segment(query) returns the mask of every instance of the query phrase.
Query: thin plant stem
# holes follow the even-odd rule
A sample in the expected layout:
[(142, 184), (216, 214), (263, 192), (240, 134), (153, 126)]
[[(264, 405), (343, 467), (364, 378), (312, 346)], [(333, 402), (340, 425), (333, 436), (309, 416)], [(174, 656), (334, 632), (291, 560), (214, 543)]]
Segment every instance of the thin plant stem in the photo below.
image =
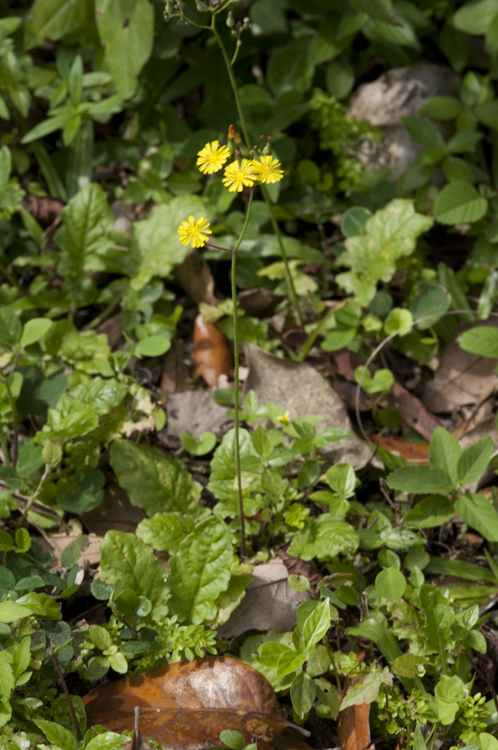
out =
[(310, 334), (305, 342), (302, 347), (297, 357), (297, 361), (304, 361), (304, 360), (327, 321), (339, 308), (344, 306), (341, 302), (341, 305), (330, 309), (325, 315), (318, 323)]
[(76, 714), (67, 685), (53, 650), (49, 648), (49, 655), (53, 663), (64, 691), (67, 701), (69, 710), (75, 729), (78, 740), (80, 742), (83, 740), (81, 732), (77, 719)]
[[(290, 270), (288, 257), (284, 246), (282, 237), (279, 226), (274, 214), (273, 205), (270, 200), (265, 186), (261, 184), (261, 190), (265, 201), (269, 209), (272, 226), (278, 243), (284, 266), (285, 279), (299, 325), (303, 327), (303, 318), (294, 284)], [(233, 71), (232, 63), (229, 57), (220, 35), (216, 27), (215, 18), (214, 13), (212, 17), (211, 29), (215, 37), (225, 62), (229, 78), (232, 88), (238, 112), (244, 139), (246, 147), (251, 151), (251, 141), (248, 130), (237, 85)]]
[[(12, 434), (13, 432), (10, 458), (14, 466), (17, 464), (19, 437), (18, 430), (18, 425), (15, 401), (7, 378), (1, 378), (0, 380), (5, 386), (12, 414)], [(5, 456), (6, 460), (7, 462), (7, 456)]]
[(234, 400), (235, 422), (235, 450), (238, 496), (239, 512), (241, 531), (241, 556), (245, 557), (246, 552), (245, 523), (242, 488), (240, 458), (239, 429), (239, 358), (237, 300), (236, 277), (236, 267), (237, 253), (246, 231), (249, 221), (251, 212), (253, 197), (253, 190), (251, 190), (244, 223), (243, 227), (232, 254), (231, 271), (231, 288), (233, 308), (233, 334), (234, 356)]

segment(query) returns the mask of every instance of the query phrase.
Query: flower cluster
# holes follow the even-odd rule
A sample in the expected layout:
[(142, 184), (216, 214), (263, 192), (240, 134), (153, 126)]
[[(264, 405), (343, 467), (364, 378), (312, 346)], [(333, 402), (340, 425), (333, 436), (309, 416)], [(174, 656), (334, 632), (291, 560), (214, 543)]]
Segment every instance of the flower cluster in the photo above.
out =
[[(272, 184), (282, 180), (283, 172), (280, 161), (269, 155), (261, 155), (257, 158), (247, 159), (249, 158), (236, 159), (225, 167), (222, 181), (224, 186), (228, 188), (229, 192), (241, 192), (244, 187), (253, 187), (255, 183), (266, 184)], [(222, 169), (230, 157), (231, 153), (228, 146), (220, 145), (218, 139), (207, 144), (198, 152), (197, 165), (202, 174), (213, 174)], [(211, 232), (209, 222), (202, 216), (195, 220), (193, 216), (189, 216), (187, 221), (183, 221), (178, 228), (179, 241), (186, 246), (190, 244), (195, 248), (204, 246)], [(240, 139), (230, 125), (229, 137), (237, 143)]]

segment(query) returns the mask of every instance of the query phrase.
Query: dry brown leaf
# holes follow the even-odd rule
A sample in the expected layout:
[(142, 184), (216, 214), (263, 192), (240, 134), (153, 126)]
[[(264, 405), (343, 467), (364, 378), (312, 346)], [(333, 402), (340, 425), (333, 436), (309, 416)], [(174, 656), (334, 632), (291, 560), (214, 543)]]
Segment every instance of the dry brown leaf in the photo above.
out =
[(209, 386), (217, 386), (221, 375), (229, 376), (232, 372), (233, 366), (232, 355), (226, 338), (215, 325), (206, 322), (201, 314), (195, 318), (194, 331), (194, 349), (193, 358), (197, 362), (196, 373), (202, 377)]
[(172, 345), (164, 357), (160, 385), (161, 390), (167, 393), (180, 393), (188, 390), (189, 384), (189, 370), (184, 361), (184, 344), (181, 340)]
[(202, 302), (212, 306), (216, 306), (218, 302), (214, 295), (214, 280), (209, 266), (206, 260), (198, 253), (196, 249), (190, 249), (186, 257), (182, 263), (175, 265), (174, 269), (174, 273), (177, 279), (184, 290), (194, 301), (198, 305)]
[[(340, 747), (345, 750), (374, 750), (375, 747), (371, 741), (369, 720), (370, 704), (364, 704), (349, 706), (339, 713), (337, 724), (337, 728)], [(351, 684), (351, 680), (347, 677), (344, 683), (344, 695)]]
[(180, 439), (184, 431), (188, 430), (198, 440), (204, 432), (210, 431), (219, 436), (226, 430), (231, 421), (227, 416), (227, 408), (220, 405), (214, 400), (212, 392), (208, 390), (189, 390), (184, 392), (169, 394), (166, 405), (167, 417), (167, 434)]
[(22, 206), (43, 226), (49, 226), (58, 218), (65, 204), (59, 199), (48, 197), (42, 197), (26, 194), (21, 202)]
[(472, 354), (461, 349), (456, 339), (462, 332), (477, 326), (498, 326), (497, 318), (491, 318), (486, 321), (481, 321), (457, 328), (453, 339), (442, 350), (439, 364), (432, 381), (427, 384), (424, 390), (422, 399), (427, 408), (436, 413), (453, 411), (464, 405), (472, 405), (481, 403), (497, 389), (498, 381), (495, 371), (496, 360)]
[(411, 464), (428, 464), (429, 458), (429, 444), (419, 444), (410, 442), (403, 439), (386, 436), (376, 435), (373, 434), (368, 436), (372, 442), (389, 451), (397, 452)]
[(231, 615), (227, 622), (218, 628), (218, 635), (223, 638), (235, 637), (249, 630), (265, 631), (273, 629), (285, 632), (292, 629), (296, 623), (297, 611), (300, 604), (309, 598), (309, 594), (305, 592), (299, 592), (293, 589), (288, 582), (289, 572), (282, 561), (275, 559), (261, 565), (257, 565), (253, 571), (253, 579), (246, 590), (245, 596)]
[(266, 288), (260, 287), (241, 291), (237, 296), (238, 306), (245, 311), (247, 315), (259, 318), (263, 318), (270, 317), (273, 313), (276, 307), (284, 298), (282, 295), (278, 295)]
[[(54, 557), (54, 565), (60, 565), (60, 556), (66, 546), (75, 541), (79, 537), (70, 535), (55, 536), (49, 534), (39, 539), (45, 552), (50, 552)], [(92, 534), (88, 534), (89, 542), (87, 546), (81, 553), (77, 561), (79, 566), (83, 566), (85, 560), (89, 561), (90, 565), (96, 565), (100, 563), (101, 554), (100, 549), (103, 537)]]
[(254, 741), (254, 737), (270, 742), (287, 728), (293, 730), (281, 750), (309, 750), (309, 746), (303, 745), (297, 729), (280, 715), (275, 694), (269, 682), (255, 669), (234, 659), (222, 656), (203, 659), (188, 663), (175, 663), (129, 679), (109, 683), (89, 693), (84, 699), (89, 725), (102, 724), (110, 731), (121, 732), (134, 729), (134, 708), (140, 707), (141, 734), (150, 736), (167, 750), (201, 750), (220, 744), (219, 736), (221, 731), (229, 729), (241, 732), (247, 743)]

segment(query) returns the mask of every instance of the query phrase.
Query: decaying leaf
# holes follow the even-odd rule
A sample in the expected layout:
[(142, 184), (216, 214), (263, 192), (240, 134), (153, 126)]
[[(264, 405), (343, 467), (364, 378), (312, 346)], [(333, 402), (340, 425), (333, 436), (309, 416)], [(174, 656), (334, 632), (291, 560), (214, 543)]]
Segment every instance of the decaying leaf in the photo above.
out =
[(230, 375), (233, 369), (232, 356), (226, 338), (215, 325), (206, 322), (201, 314), (195, 318), (194, 333), (194, 351), (193, 358), (197, 362), (196, 373), (204, 379), (209, 386), (217, 386), (221, 375)]
[[(369, 703), (349, 706), (340, 712), (337, 724), (337, 728), (340, 747), (344, 750), (374, 750), (374, 746), (371, 742), (369, 719), (370, 707)], [(351, 685), (351, 680), (347, 677), (344, 684), (344, 694)]]
[(196, 249), (192, 248), (188, 252), (182, 263), (177, 264), (174, 268), (174, 274), (185, 292), (193, 299), (196, 304), (204, 303), (215, 306), (218, 302), (214, 295), (214, 280), (209, 266), (206, 260), (198, 253)]
[(423, 444), (413, 443), (400, 438), (378, 435), (370, 435), (369, 437), (372, 442), (389, 451), (398, 453), (411, 464), (419, 464), (424, 465), (428, 464), (429, 456), (429, 444)]
[(281, 717), (274, 692), (266, 678), (250, 666), (229, 657), (209, 657), (195, 662), (171, 664), (130, 679), (109, 683), (89, 693), (84, 700), (89, 725), (102, 724), (110, 731), (120, 732), (134, 728), (134, 709), (140, 707), (141, 734), (146, 737), (150, 736), (166, 750), (202, 750), (220, 744), (219, 736), (221, 731), (231, 729), (242, 733), (246, 742), (254, 742), (256, 737), (268, 742), (281, 737), (284, 730), (289, 729), (278, 746), (279, 750), (310, 750), (299, 735), (305, 733)]

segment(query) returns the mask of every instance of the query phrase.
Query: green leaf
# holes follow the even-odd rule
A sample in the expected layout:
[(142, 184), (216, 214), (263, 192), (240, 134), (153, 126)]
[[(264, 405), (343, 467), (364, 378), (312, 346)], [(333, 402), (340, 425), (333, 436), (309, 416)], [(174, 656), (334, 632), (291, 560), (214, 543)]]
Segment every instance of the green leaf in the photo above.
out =
[(455, 512), (470, 526), (480, 533), (487, 541), (498, 541), (498, 514), (493, 505), (487, 498), (480, 494), (466, 493), (458, 497), (454, 505)]
[(312, 707), (316, 697), (316, 689), (314, 681), (306, 674), (300, 673), (294, 680), (291, 686), (290, 692), (293, 708), (300, 718), (304, 719)]
[(423, 667), (429, 661), (423, 656), (417, 655), (409, 653), (405, 653), (395, 659), (391, 666), (394, 672), (401, 677), (412, 678), (419, 676), (420, 672), (418, 667)]
[(171, 573), (169, 581), (171, 593), (170, 608), (171, 613), (178, 615), (180, 622), (197, 624), (215, 619), (216, 609), (214, 601), (220, 593), (227, 590), (230, 579), (230, 571), (233, 559), (233, 551), (230, 533), (226, 525), (221, 519), (211, 516), (198, 524), (192, 533), (183, 540), (176, 555), (171, 558), (170, 563)]
[(308, 651), (324, 637), (330, 626), (331, 617), (329, 600), (325, 599), (307, 618), (302, 629), (302, 637), (303, 649)]
[(466, 449), (460, 457), (457, 468), (459, 481), (461, 485), (465, 485), (477, 479), (483, 474), (487, 467), (494, 449), (493, 443), (490, 437), (486, 437), (481, 439)]
[(162, 355), (171, 348), (171, 341), (164, 336), (158, 335), (152, 335), (154, 336), (149, 336), (139, 341), (134, 347), (134, 352), (136, 355), (148, 357), (157, 357)]
[(25, 325), (22, 332), (20, 343), (23, 346), (28, 346), (40, 340), (51, 327), (54, 322), (46, 318), (35, 318), (28, 321)]
[(391, 9), (391, 0), (350, 0), (350, 4), (357, 10), (368, 15), (370, 18), (382, 20), (388, 20), (389, 16), (389, 12)]
[(18, 343), (21, 337), (22, 326), (17, 315), (9, 307), (3, 307), (0, 311), (0, 347), (10, 349)]
[(20, 450), (16, 467), (18, 475), (22, 478), (27, 478), (29, 477), (43, 467), (45, 463), (43, 455), (43, 447), (33, 441), (25, 441), (22, 445)]
[(154, 447), (138, 445), (134, 441), (118, 440), (112, 444), (110, 452), (110, 463), (118, 478), (120, 486), (126, 490), (132, 504), (144, 509), (149, 517), (160, 511), (178, 511), (184, 513), (194, 512), (201, 509), (197, 502), (200, 496), (200, 485), (193, 481), (189, 473), (181, 462), (166, 455)]
[(153, 8), (149, 0), (132, 0), (125, 3), (120, 0), (96, 0), (95, 5), (97, 25), (101, 41), (105, 49), (105, 59), (118, 91), (123, 96), (130, 96), (136, 88), (138, 75), (150, 56), (152, 49), (154, 26), (154, 15)]
[(85, 744), (85, 750), (116, 750), (121, 747), (129, 741), (129, 739), (126, 735), (122, 735), (111, 732), (103, 732), (95, 737)]
[(165, 580), (166, 576), (164, 571), (157, 561), (153, 552), (144, 542), (133, 534), (128, 534), (117, 531), (108, 531), (101, 547), (102, 556), (101, 563), (101, 572), (104, 579), (115, 585), (120, 581), (124, 589), (129, 588), (135, 591), (139, 595), (145, 596), (152, 603), (152, 610), (146, 621), (160, 621), (167, 613), (168, 609), (165, 603), (168, 590)]
[(339, 274), (336, 278), (337, 283), (348, 292), (353, 293), (361, 305), (367, 306), (374, 298), (378, 281), (389, 282), (396, 271), (396, 260), (413, 252), (418, 236), (429, 229), (433, 222), (430, 218), (416, 213), (411, 200), (397, 199), (390, 202), (385, 208), (378, 211), (366, 221), (364, 233), (360, 236), (347, 238), (345, 242), (346, 250), (338, 257), (338, 263), (349, 267), (351, 271)]
[(472, 152), (474, 151), (476, 146), (483, 137), (483, 133), (480, 132), (464, 131), (455, 134), (448, 143), (448, 150), (453, 153)]
[(351, 525), (343, 521), (336, 520), (326, 513), (313, 520), (303, 529), (294, 534), (288, 552), (292, 555), (308, 561), (315, 557), (321, 560), (329, 560), (340, 553), (351, 555), (356, 551), (359, 541), (354, 529)]
[(211, 432), (204, 432), (200, 437), (198, 443), (194, 436), (188, 431), (184, 431), (181, 436), (181, 442), (184, 448), (192, 454), (198, 456), (204, 455), (211, 452), (215, 446), (217, 441), (216, 435)]
[(72, 392), (75, 397), (84, 404), (91, 406), (94, 412), (100, 416), (104, 416), (120, 404), (128, 393), (128, 388), (123, 384), (112, 378), (104, 378), (98, 376), (93, 378), (87, 383), (77, 386)]
[(410, 310), (394, 307), (389, 313), (384, 323), (384, 329), (387, 334), (390, 335), (399, 331), (399, 336), (402, 337), (410, 333), (413, 325), (413, 317)]
[(448, 225), (472, 223), (478, 221), (484, 217), (488, 209), (488, 201), (480, 195), (474, 186), (464, 181), (455, 181), (446, 185), (437, 195), (433, 207), (433, 213), (434, 217), (439, 223)]
[[(437, 427), (431, 438), (429, 456), (429, 463), (430, 469), (438, 471), (450, 478), (454, 488), (458, 486), (458, 463), (463, 451), (456, 440), (448, 431), (441, 427)], [(435, 490), (437, 493), (441, 490)]]
[(107, 657), (110, 665), (113, 670), (120, 674), (125, 674), (128, 670), (128, 663), (125, 656), (122, 653), (118, 652), (114, 654), (111, 654)]
[(471, 2), (467, 2), (455, 12), (451, 20), (452, 25), (458, 30), (462, 31), (468, 34), (479, 35), (485, 35), (490, 24), (498, 13), (498, 0), (474, 0)]
[(31, 592), (18, 599), (17, 603), (27, 607), (31, 610), (33, 614), (40, 616), (46, 620), (55, 621), (60, 621), (61, 619), (60, 605), (55, 600), (43, 593)]
[(428, 100), (419, 110), (419, 114), (424, 115), (439, 120), (448, 120), (455, 119), (460, 112), (462, 108), (460, 101), (456, 98), (451, 96), (435, 96)]
[(426, 284), (419, 287), (420, 290), (411, 302), (409, 308), (415, 322), (421, 318), (426, 318), (417, 324), (418, 330), (424, 330), (433, 326), (437, 321), (449, 308), (451, 304), (451, 296), (443, 286), (435, 284)]
[(27, 635), (14, 647), (12, 666), (14, 679), (17, 681), (22, 674), (28, 669), (31, 659), (31, 636)]
[(62, 750), (77, 750), (78, 744), (76, 737), (62, 725), (55, 722), (48, 721), (41, 719), (34, 719), (34, 723), (41, 729), (46, 736), (49, 742)]
[(355, 338), (356, 332), (356, 328), (348, 328), (350, 329), (332, 331), (327, 334), (324, 340), (321, 344), (321, 348), (327, 351), (334, 351), (346, 347)]
[(106, 629), (99, 625), (91, 625), (88, 630), (88, 634), (92, 643), (99, 649), (103, 651), (110, 648), (113, 644), (112, 638), (110, 634)]
[(405, 127), (412, 140), (426, 148), (433, 149), (440, 149), (444, 147), (444, 139), (439, 129), (432, 123), (424, 119), (412, 117), (403, 117), (402, 120)]
[(490, 326), (478, 326), (464, 332), (457, 337), (457, 341), (461, 348), (473, 354), (494, 359), (498, 357), (498, 329)]
[(193, 515), (176, 512), (168, 513), (156, 513), (153, 518), (144, 520), (140, 522), (136, 530), (137, 536), (145, 542), (151, 545), (154, 549), (167, 552), (172, 555), (178, 552), (182, 540), (192, 532), (195, 525), (195, 521)]
[(442, 493), (450, 492), (454, 487), (453, 483), (449, 477), (438, 469), (422, 466), (409, 466), (396, 470), (388, 476), (387, 480), (388, 484), (391, 489), (415, 494)]
[[(214, 512), (222, 517), (227, 516), (237, 517), (238, 512), (236, 483), (235, 440), (235, 431), (232, 429), (224, 435), (221, 443), (215, 451), (211, 464), (211, 473), (208, 488), (221, 502), (215, 507)], [(257, 459), (257, 454), (252, 443), (251, 437), (247, 430), (239, 429), (239, 443), (241, 460), (251, 456)], [(255, 474), (247, 474), (243, 475), (242, 491), (244, 503), (251, 497), (251, 493), (260, 489), (260, 478)]]
[(352, 683), (341, 702), (340, 709), (341, 711), (348, 707), (355, 705), (368, 704), (372, 703), (377, 697), (380, 691), (382, 685), (392, 686), (393, 682), (393, 676), (390, 672), (386, 672), (378, 668), (371, 671), (368, 671), (361, 675), (353, 679)]
[(31, 539), (29, 533), (26, 529), (21, 528), (16, 531), (15, 538), (15, 542), (18, 553), (24, 553), (30, 550), (31, 544)]
[(407, 524), (416, 526), (420, 528), (428, 528), (440, 526), (450, 520), (454, 512), (453, 506), (444, 495), (431, 494), (415, 505), (407, 514), (404, 519)]
[(98, 417), (91, 406), (84, 404), (77, 400), (63, 394), (58, 403), (58, 408), (54, 409), (49, 409), (48, 414), (47, 422), (42, 431), (36, 435), (36, 439), (41, 442), (62, 440), (64, 442), (86, 435), (98, 426)]
[(425, 613), (426, 623), (420, 631), (425, 640), (425, 654), (438, 653), (443, 654), (450, 646), (452, 642), (451, 631), (451, 626), (455, 618), (454, 612), (448, 601), (444, 596), (435, 586), (428, 584), (423, 584), (420, 589), (420, 599), (422, 608)]
[(16, 622), (25, 617), (27, 617), (33, 614), (33, 610), (28, 606), (21, 605), (11, 601), (7, 600), (0, 603), (0, 623), (7, 623)]
[(72, 566), (76, 564), (81, 554), (88, 545), (89, 543), (89, 537), (85, 535), (81, 535), (67, 545), (62, 552), (60, 556), (61, 566), (68, 568), (72, 568)]
[(396, 602), (402, 597), (405, 591), (407, 583), (404, 575), (398, 570), (394, 568), (387, 568), (379, 573), (375, 580), (375, 588), (379, 594), (381, 596), (391, 602)]
[(25, 50), (44, 44), (46, 38), (56, 41), (65, 35), (92, 21), (93, 15), (93, 3), (89, 0), (35, 0), (28, 16), (25, 34)]
[(224, 730), (220, 734), (220, 738), (225, 745), (232, 750), (242, 750), (246, 745), (244, 737), (239, 731)]
[(278, 659), (276, 667), (276, 672), (278, 677), (283, 677), (291, 674), (297, 670), (306, 660), (307, 656), (306, 652), (297, 651), (289, 648), (282, 653)]
[(0, 689), (1, 703), (8, 704), (12, 692), (15, 686), (15, 681), (12, 667), (9, 662), (12, 658), (8, 652), (4, 651), (3, 653), (0, 653)]
[(178, 238), (178, 228), (181, 222), (192, 214), (196, 220), (201, 215), (208, 219), (209, 212), (204, 201), (195, 195), (174, 197), (167, 205), (156, 206), (150, 213), (147, 219), (133, 224), (132, 237), (132, 251), (137, 267), (135, 276), (131, 281), (131, 287), (139, 292), (155, 275), (164, 278), (170, 274), (175, 264), (181, 263), (187, 255), (187, 248), (181, 244)]
[(12, 160), (11, 153), (10, 149), (6, 146), (2, 146), (0, 149), (0, 188), (4, 188), (7, 184), (9, 180), (12, 164)]
[(354, 206), (347, 209), (342, 215), (341, 220), (340, 229), (343, 235), (347, 238), (362, 235), (364, 231), (365, 225), (368, 219), (371, 215), (371, 211), (365, 208), (358, 206)]
[(276, 667), (281, 656), (289, 651), (296, 653), (295, 649), (292, 649), (282, 643), (270, 640), (264, 643), (259, 647), (257, 660), (264, 666), (272, 668)]

